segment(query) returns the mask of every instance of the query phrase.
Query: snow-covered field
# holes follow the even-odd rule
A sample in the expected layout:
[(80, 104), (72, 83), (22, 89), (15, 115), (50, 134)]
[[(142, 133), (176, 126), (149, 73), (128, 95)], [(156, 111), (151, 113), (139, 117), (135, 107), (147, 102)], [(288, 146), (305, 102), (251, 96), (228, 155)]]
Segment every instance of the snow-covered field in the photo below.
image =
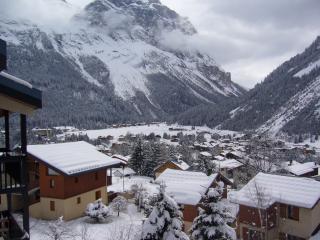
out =
[[(175, 124), (169, 125), (165, 123), (161, 123), (157, 124), (151, 124), (139, 126), (131, 126), (127, 127), (113, 128), (94, 130), (79, 131), (69, 132), (65, 134), (86, 135), (91, 139), (96, 139), (99, 137), (105, 137), (110, 135), (117, 139), (120, 135), (124, 136), (129, 133), (136, 135), (141, 134), (148, 135), (152, 133), (162, 136), (165, 133), (172, 135), (178, 134), (176, 133), (181, 132), (185, 134), (196, 134), (202, 132), (217, 133), (221, 135), (233, 134), (238, 132), (226, 130), (222, 130), (214, 129), (204, 126), (196, 126), (193, 130), (191, 126), (186, 126)], [(175, 131), (169, 130), (169, 128), (178, 129), (182, 130)]]

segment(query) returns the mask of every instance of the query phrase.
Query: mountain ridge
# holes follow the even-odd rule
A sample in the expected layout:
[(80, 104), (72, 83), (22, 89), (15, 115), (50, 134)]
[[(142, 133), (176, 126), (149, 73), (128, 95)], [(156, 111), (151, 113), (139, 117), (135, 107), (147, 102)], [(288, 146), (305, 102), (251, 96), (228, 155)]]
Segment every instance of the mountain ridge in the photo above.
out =
[[(44, 109), (36, 114), (31, 124), (42, 126), (56, 124), (62, 125), (71, 124), (87, 127), (97, 127), (116, 122), (123, 122), (163, 120), (186, 111), (191, 108), (206, 103), (217, 105), (230, 98), (238, 99), (246, 91), (232, 82), (230, 74), (221, 69), (211, 57), (199, 51), (170, 47), (170, 39), (165, 39), (168, 35), (179, 38), (197, 34), (192, 24), (156, 0), (143, 1), (135, 0), (97, 0), (88, 4), (82, 12), (78, 13), (72, 17), (70, 30), (55, 30), (30, 22), (0, 18), (0, 36), (8, 41), (9, 65), (9, 72), (29, 81), (44, 92)], [(62, 114), (60, 118), (57, 113)]]

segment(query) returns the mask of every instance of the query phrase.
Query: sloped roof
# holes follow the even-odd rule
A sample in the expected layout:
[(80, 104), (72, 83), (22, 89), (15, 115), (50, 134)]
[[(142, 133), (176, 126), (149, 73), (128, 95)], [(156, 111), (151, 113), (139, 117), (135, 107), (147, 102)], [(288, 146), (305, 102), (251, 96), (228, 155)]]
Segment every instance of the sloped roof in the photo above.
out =
[(182, 204), (195, 205), (199, 203), (202, 197), (219, 174), (213, 174), (209, 176), (201, 172), (196, 172), (177, 170), (170, 169), (166, 169), (156, 180), (157, 183), (165, 183), (166, 188), (166, 192), (174, 198), (178, 203)]
[[(307, 208), (311, 208), (319, 201), (320, 197), (320, 182), (307, 178), (296, 177), (292, 177), (268, 174), (263, 173), (259, 173), (246, 185), (239, 191), (234, 193), (230, 196), (230, 200), (235, 203), (239, 204), (253, 207), (266, 208), (276, 202), (282, 203), (299, 207)], [(261, 198), (264, 201), (258, 201), (257, 195), (261, 195), (256, 193), (263, 193)]]
[(34, 88), (32, 85), (25, 81), (21, 79), (4, 72), (0, 72), (0, 94), (3, 94), (12, 98), (33, 106), (35, 108), (41, 108), (42, 106), (42, 94), (39, 90)]
[(216, 166), (221, 168), (222, 169), (226, 168), (227, 169), (232, 169), (240, 167), (243, 165), (242, 163), (234, 159), (226, 159), (221, 161), (217, 160), (213, 160), (212, 162), (217, 165)]
[(319, 168), (320, 166), (317, 164), (313, 162), (308, 162), (304, 163), (297, 163), (287, 167), (287, 170), (293, 174), (298, 176), (314, 171), (314, 169)]
[(43, 162), (47, 164), (59, 172), (66, 175), (76, 175), (81, 173), (109, 167), (113, 166), (117, 166), (121, 163), (120, 160), (112, 158), (96, 150), (95, 146), (83, 141), (78, 142), (60, 143), (56, 144), (34, 145), (27, 145), (27, 152), (38, 160)]
[(177, 166), (182, 170), (187, 170), (190, 166), (185, 162), (181, 160), (178, 160), (174, 161), (170, 161)]

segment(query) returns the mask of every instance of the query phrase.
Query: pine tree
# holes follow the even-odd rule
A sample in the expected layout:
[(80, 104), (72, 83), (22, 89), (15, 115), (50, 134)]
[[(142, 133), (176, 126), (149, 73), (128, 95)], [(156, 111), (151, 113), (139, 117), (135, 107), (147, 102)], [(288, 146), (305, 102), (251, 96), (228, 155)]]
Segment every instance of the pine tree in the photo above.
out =
[(143, 146), (142, 139), (140, 138), (138, 138), (136, 143), (134, 149), (132, 156), (129, 162), (129, 166), (139, 175), (142, 175), (144, 159), (143, 154)]
[(176, 202), (170, 197), (166, 194), (163, 186), (161, 186), (156, 205), (154, 206), (152, 211), (148, 218), (144, 224), (142, 230), (142, 240), (189, 240), (188, 236), (182, 231), (183, 225), (182, 214)]
[(154, 173), (154, 170), (159, 164), (157, 160), (154, 156), (153, 150), (151, 144), (149, 143), (145, 143), (143, 146), (143, 167), (142, 174), (145, 176), (153, 177)]
[(156, 143), (153, 146), (153, 157), (155, 158), (154, 161), (155, 161), (159, 164), (163, 163), (169, 160), (168, 152), (165, 145), (164, 144)]
[(177, 160), (176, 154), (177, 155), (176, 151), (175, 146), (171, 145), (169, 145), (168, 152), (170, 160)]
[(231, 240), (235, 239), (235, 235), (234, 231), (231, 227), (227, 225), (227, 222), (231, 217), (223, 203), (221, 201), (223, 189), (222, 185), (215, 188), (210, 188), (208, 192), (205, 196), (202, 205), (203, 205), (201, 210), (199, 216), (194, 219), (193, 224), (191, 230), (191, 235), (192, 239), (201, 240), (210, 240), (214, 239), (225, 240)]

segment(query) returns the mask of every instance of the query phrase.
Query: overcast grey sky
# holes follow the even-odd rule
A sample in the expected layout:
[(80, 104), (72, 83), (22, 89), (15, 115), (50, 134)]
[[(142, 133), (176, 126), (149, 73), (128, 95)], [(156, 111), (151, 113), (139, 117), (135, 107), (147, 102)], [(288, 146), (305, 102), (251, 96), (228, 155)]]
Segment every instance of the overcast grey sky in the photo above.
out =
[(252, 87), (258, 82), (262, 81), (264, 77), (280, 64), (306, 48), (320, 33), (320, 0), (211, 0), (161, 0), (161, 2), (179, 13), (180, 15), (188, 17), (190, 21), (194, 24), (203, 40), (203, 45), (209, 50), (207, 50), (224, 69), (231, 72), (233, 81), (234, 81), (248, 88)]

